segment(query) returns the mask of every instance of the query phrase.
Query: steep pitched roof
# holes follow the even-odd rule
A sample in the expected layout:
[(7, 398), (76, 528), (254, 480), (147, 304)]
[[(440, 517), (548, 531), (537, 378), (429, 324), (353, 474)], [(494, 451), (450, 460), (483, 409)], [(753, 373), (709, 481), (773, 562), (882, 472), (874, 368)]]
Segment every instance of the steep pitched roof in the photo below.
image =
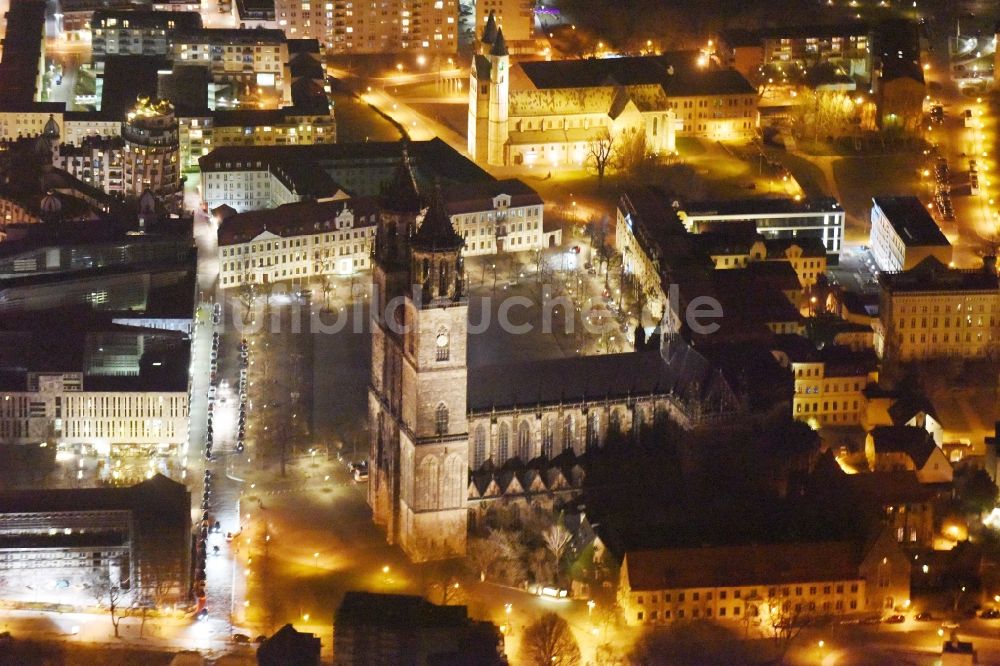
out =
[(464, 246), (464, 240), (455, 230), (445, 206), (439, 183), (435, 189), (430, 205), (417, 231), (412, 238), (411, 243), (414, 248), (433, 251), (438, 250), (456, 250)]
[(400, 161), (391, 179), (382, 189), (380, 200), (384, 208), (391, 211), (401, 213), (418, 213), (421, 209), (421, 199), (418, 191), (409, 156), (408, 148), (404, 143)]
[(496, 41), (497, 35), (497, 26), (495, 18), (495, 14), (493, 10), (490, 10), (487, 19), (481, 39), (481, 41), (487, 44), (492, 44)]
[(509, 52), (503, 35), (502, 28), (498, 28), (495, 41), (494, 41), (490, 50), (490, 55), (495, 56), (508, 56)]
[(626, 552), (629, 583), (632, 590), (679, 589), (697, 587), (769, 585), (807, 581), (849, 580), (859, 578), (860, 553), (856, 544), (847, 541), (795, 543), (647, 550), (631, 550)]
[(902, 453), (911, 458), (918, 469), (922, 468), (937, 447), (931, 434), (922, 428), (909, 426), (899, 425), (895, 426), (876, 426), (871, 433), (876, 453)]

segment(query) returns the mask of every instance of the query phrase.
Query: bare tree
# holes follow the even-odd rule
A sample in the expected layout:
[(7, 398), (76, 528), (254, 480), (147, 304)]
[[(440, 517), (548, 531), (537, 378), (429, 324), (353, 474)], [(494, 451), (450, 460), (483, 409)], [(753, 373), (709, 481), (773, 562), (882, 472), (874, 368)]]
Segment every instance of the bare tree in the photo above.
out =
[(491, 530), (487, 538), (474, 538), (470, 540), (468, 550), (468, 560), (475, 573), (483, 577), (518, 586), (525, 580), (525, 548), (518, 534), (512, 530)]
[(628, 128), (621, 133), (615, 144), (611, 161), (614, 168), (623, 173), (634, 175), (646, 165), (649, 159), (650, 152), (648, 146), (645, 130), (641, 128)]
[(552, 555), (555, 561), (555, 565), (558, 572), (564, 556), (572, 541), (574, 535), (565, 527), (561, 515), (559, 521), (548, 528), (541, 533), (542, 539), (547, 549)]
[(243, 317), (244, 323), (249, 323), (252, 319), (252, 315), (257, 295), (257, 285), (251, 272), (247, 269), (244, 273), (239, 289), (239, 296), (241, 304), (244, 306), (244, 315)]
[(531, 666), (576, 666), (581, 663), (580, 649), (569, 625), (562, 617), (550, 612), (543, 615), (526, 629), (521, 642), (521, 663)]
[(329, 275), (325, 273), (321, 275), (321, 288), (324, 299), (324, 307), (326, 310), (330, 310), (330, 296), (334, 289), (333, 278)]
[(602, 182), (607, 168), (610, 164), (614, 152), (615, 140), (607, 128), (602, 128), (589, 141), (587, 147), (587, 157), (588, 161), (597, 172), (599, 184)]
[(122, 587), (122, 581), (113, 581), (107, 568), (100, 571), (94, 572), (90, 577), (88, 582), (90, 591), (97, 604), (108, 610), (113, 627), (115, 637), (119, 638), (119, 626), (122, 619), (128, 615), (128, 608), (125, 600), (129, 594), (128, 590)]

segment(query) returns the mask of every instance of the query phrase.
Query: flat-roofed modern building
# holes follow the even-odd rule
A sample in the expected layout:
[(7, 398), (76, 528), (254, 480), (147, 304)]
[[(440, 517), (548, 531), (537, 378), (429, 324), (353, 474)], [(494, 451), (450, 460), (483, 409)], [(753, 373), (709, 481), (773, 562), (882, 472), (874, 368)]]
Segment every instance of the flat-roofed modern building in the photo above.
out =
[(874, 197), (871, 214), (870, 248), (878, 270), (889, 272), (905, 271), (914, 267), (931, 255), (946, 266), (952, 259), (952, 246), (922, 203), (915, 196), (896, 197)]
[(882, 273), (879, 277), (880, 291), (879, 318), (875, 326), (875, 350), (884, 361), (902, 362), (937, 357), (981, 358), (994, 356), (1000, 336), (1000, 290), (994, 264), (989, 260), (982, 269), (968, 270), (950, 268), (932, 254), (908, 271)]
[(719, 230), (718, 224), (728, 222), (753, 221), (759, 234), (766, 240), (806, 238), (816, 238), (822, 242), (831, 263), (839, 256), (844, 237), (845, 211), (834, 198), (826, 198), (797, 200), (792, 198), (759, 198), (725, 201), (679, 202), (677, 213), (688, 231), (698, 233), (711, 229)]
[(103, 586), (122, 588), (121, 607), (132, 604), (165, 606), (188, 601), (191, 584), (191, 498), (185, 486), (161, 475), (156, 476), (130, 487), (12, 490), (0, 491), (0, 573), (6, 583), (0, 591), (0, 598), (24, 601), (93, 605)]

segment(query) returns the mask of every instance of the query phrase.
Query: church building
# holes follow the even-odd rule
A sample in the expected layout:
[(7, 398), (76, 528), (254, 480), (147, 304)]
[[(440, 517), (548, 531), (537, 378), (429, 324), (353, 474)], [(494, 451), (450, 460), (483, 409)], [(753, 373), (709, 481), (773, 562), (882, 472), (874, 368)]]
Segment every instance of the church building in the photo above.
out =
[(791, 374), (778, 365), (767, 347), (752, 343), (696, 348), (671, 328), (658, 350), (468, 367), (468, 303), (462, 253), (465, 242), (455, 230), (438, 190), (425, 208), (405, 151), (400, 166), (380, 196), (373, 255), (372, 346), (369, 410), (371, 438), (369, 500), (375, 522), (386, 529), (388, 542), (398, 544), (413, 561), (444, 559), (464, 555), (470, 514), (487, 499), (485, 489), (499, 484), (509, 493), (510, 469), (531, 465), (544, 473), (532, 475), (537, 483), (518, 492), (526, 496), (551, 494), (553, 486), (540, 480), (556, 478), (545, 469), (560, 457), (584, 456), (613, 442), (628, 445), (649, 429), (669, 422), (684, 430), (725, 427), (769, 414), (791, 412)]
[(675, 152), (677, 136), (699, 137), (714, 140), (735, 140), (753, 137), (758, 125), (757, 91), (737, 70), (722, 66), (698, 51), (673, 52), (650, 56), (550, 61), (527, 61), (512, 63), (504, 36), (491, 13), (472, 63), (469, 91), (468, 152), (477, 163), (496, 165), (580, 166), (587, 161), (589, 143), (606, 130), (614, 137), (626, 130), (644, 132), (649, 149), (656, 154)]

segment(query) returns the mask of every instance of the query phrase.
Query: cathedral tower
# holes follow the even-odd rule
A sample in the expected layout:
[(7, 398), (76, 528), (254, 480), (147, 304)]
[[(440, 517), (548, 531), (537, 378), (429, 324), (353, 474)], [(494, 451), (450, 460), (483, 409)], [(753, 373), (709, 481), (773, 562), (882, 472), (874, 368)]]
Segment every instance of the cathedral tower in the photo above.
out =
[(504, 161), (504, 153), (509, 134), (508, 125), (509, 90), (509, 54), (502, 30), (496, 27), (494, 16), (491, 11), (479, 47), (472, 64), (469, 90), (468, 151), (475, 162), (502, 165)]
[(383, 194), (383, 211), (376, 234), (374, 280), (379, 296), (373, 301), (372, 378), (369, 402), (372, 435), (369, 498), (376, 522), (386, 527), (388, 541), (398, 544), (414, 562), (457, 557), (465, 553), (467, 526), (468, 453), (466, 339), (468, 313), (461, 251), (464, 240), (455, 232), (438, 191), (415, 232), (420, 204), (406, 154), (393, 182)]

